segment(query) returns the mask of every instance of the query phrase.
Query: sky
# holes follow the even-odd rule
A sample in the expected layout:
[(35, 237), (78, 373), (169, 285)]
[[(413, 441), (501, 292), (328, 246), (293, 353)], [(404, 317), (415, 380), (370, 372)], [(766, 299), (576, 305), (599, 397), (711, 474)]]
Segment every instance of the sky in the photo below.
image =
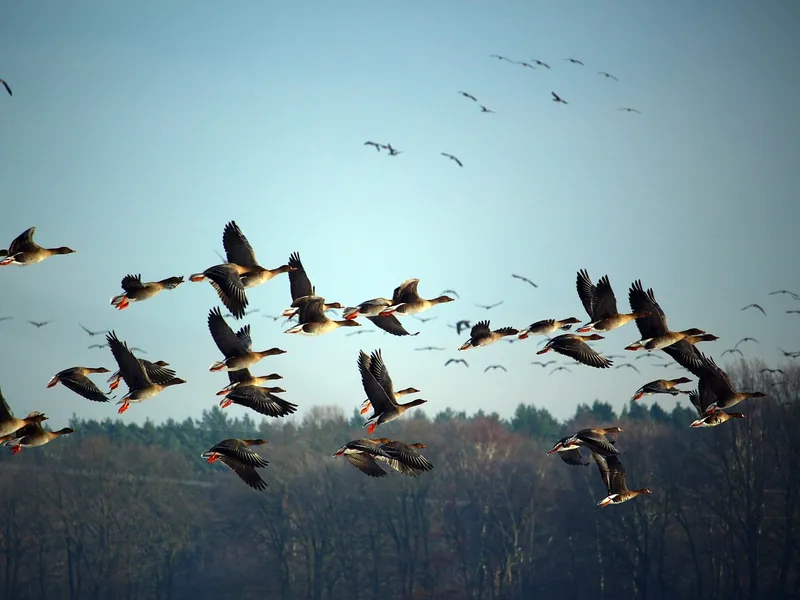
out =
[[(117, 369), (110, 351), (87, 348), (104, 336), (89, 337), (79, 326), (112, 330), (151, 360), (166, 360), (187, 382), (121, 414), (126, 423), (197, 417), (217, 403), (228, 376), (207, 369), (220, 355), (206, 327), (207, 313), (220, 303), (208, 283), (188, 283), (119, 312), (108, 304), (126, 273), (141, 273), (145, 281), (195, 273), (218, 263), (223, 226), (232, 219), (240, 225), (264, 267), (278, 267), (296, 250), (320, 296), (349, 305), (387, 295), (403, 280), (417, 276), (423, 298), (454, 288), (461, 299), (429, 310), (427, 323), (403, 317), (415, 337), (393, 338), (362, 319), (364, 335), (345, 328), (320, 337), (285, 335), (283, 320), (269, 320), (292, 302), (286, 274), (248, 291), (251, 325), (255, 349), (281, 347), (289, 352), (262, 360), (254, 374), (282, 373), (283, 397), (299, 405), (298, 419), (313, 405), (336, 404), (349, 416), (365, 397), (356, 364), (358, 352), (381, 348), (397, 388), (417, 387), (429, 417), (445, 409), (493, 412), (509, 418), (519, 402), (532, 403), (564, 419), (581, 403), (600, 399), (620, 410), (639, 386), (653, 379), (681, 377), (683, 369), (647, 367), (651, 359), (617, 359), (641, 370), (580, 367), (555, 374), (530, 364), (536, 360), (571, 361), (552, 353), (537, 358), (540, 338), (457, 352), (468, 336), (447, 326), (461, 319), (490, 318), (493, 328), (573, 316), (588, 320), (576, 293), (576, 271), (585, 267), (594, 281), (607, 273), (624, 313), (632, 280), (653, 288), (673, 330), (697, 326), (721, 338), (701, 348), (716, 359), (745, 335), (760, 340), (740, 346), (747, 356), (779, 365), (782, 349), (799, 350), (800, 315), (784, 313), (800, 303), (768, 292), (784, 288), (800, 293), (798, 256), (800, 123), (797, 117), (800, 6), (792, 2), (530, 2), (375, 2), (149, 1), (126, 3), (72, 1), (7, 3), (0, 8), (0, 72), (15, 94), (0, 97), (0, 178), (3, 189), (0, 247), (34, 224), (38, 243), (78, 250), (28, 267), (0, 268), (0, 316), (16, 317), (1, 323), (0, 387), (17, 415), (42, 409), (57, 429), (73, 414), (86, 418), (117, 418), (116, 405), (92, 403), (59, 386), (45, 389), (52, 374), (75, 365)], [(594, 348), (617, 356), (640, 335), (631, 323), (606, 335)], [(552, 67), (531, 69), (489, 57), (544, 61)], [(394, 158), (363, 144), (369, 139), (404, 151)], [(458, 91), (467, 91), (496, 113), (484, 114)], [(454, 356), (467, 359), (469, 367), (443, 364)], [(538, 289), (511, 277), (512, 272), (532, 278)], [(741, 307), (760, 302), (768, 316)], [(447, 347), (441, 352), (413, 351), (427, 345)], [(231, 406), (230, 416), (243, 416), (249, 409)], [(38, 330), (25, 321), (54, 321)], [(463, 168), (438, 153), (456, 154)], [(554, 90), (569, 104), (551, 101)], [(508, 369), (483, 372), (492, 363)], [(503, 302), (489, 311), (475, 306)]]

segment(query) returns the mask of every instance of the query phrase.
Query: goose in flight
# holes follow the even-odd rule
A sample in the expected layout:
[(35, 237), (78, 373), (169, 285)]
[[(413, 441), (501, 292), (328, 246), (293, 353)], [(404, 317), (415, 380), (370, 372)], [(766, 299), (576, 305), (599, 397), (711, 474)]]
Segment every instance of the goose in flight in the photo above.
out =
[(97, 402), (108, 402), (107, 394), (101, 391), (88, 377), (89, 374), (96, 373), (108, 373), (109, 369), (102, 367), (95, 368), (83, 367), (72, 367), (61, 371), (52, 377), (47, 385), (48, 388), (54, 387), (60, 382), (68, 389), (77, 394), (89, 400)]
[(266, 489), (267, 485), (255, 469), (267, 467), (269, 463), (256, 452), (249, 447), (268, 443), (262, 439), (241, 439), (231, 438), (219, 442), (201, 455), (209, 464), (218, 460), (232, 471), (244, 482), (252, 488), (260, 491)]
[(634, 108), (626, 107), (622, 107), (617, 110), (622, 111), (623, 111), (631, 113), (642, 114), (641, 111), (638, 110)]
[(483, 105), (480, 105), (481, 112), (484, 113), (494, 113), (496, 112), (492, 110)]
[(552, 100), (557, 103), (562, 103), (566, 105), (568, 102), (561, 98), (556, 92), (552, 91), (551, 90), (551, 95), (553, 96)]
[(646, 488), (631, 490), (626, 487), (626, 472), (617, 455), (610, 455), (605, 457), (593, 452), (592, 455), (598, 465), (598, 469), (607, 491), (607, 496), (598, 502), (598, 506), (605, 507), (611, 504), (619, 504), (630, 500), (641, 494), (652, 494), (652, 491)]
[(482, 308), (488, 310), (489, 310), (502, 304), (504, 304), (502, 300), (498, 302), (493, 304), (487, 305), (479, 304), (475, 304), (476, 307)]
[(44, 248), (34, 241), (34, 237), (36, 226), (29, 228), (14, 239), (7, 249), (0, 250), (0, 256), (4, 256), (0, 262), (0, 266), (13, 265), (23, 266), (35, 264), (56, 255), (64, 255), (74, 253), (77, 251), (65, 246), (53, 248)]
[(444, 365), (445, 367), (451, 364), (463, 363), (467, 368), (469, 366), (466, 360), (462, 359), (457, 359), (451, 358), (446, 361)]
[(597, 73), (601, 75), (608, 79), (610, 79), (614, 81), (618, 81), (618, 78), (611, 74), (606, 72), (601, 71)]
[(470, 337), (459, 349), (463, 351), (472, 348), (489, 345), (499, 340), (503, 337), (508, 336), (516, 335), (520, 332), (518, 330), (510, 327), (503, 327), (492, 331), (489, 326), (490, 320), (485, 320), (479, 322), (471, 328)]
[(617, 301), (607, 274), (600, 278), (595, 286), (588, 273), (584, 268), (577, 272), (576, 286), (578, 295), (591, 321), (575, 331), (581, 333), (588, 332), (592, 330), (604, 332), (610, 331), (620, 327), (634, 320), (650, 316), (651, 311), (633, 311), (629, 313), (619, 313), (617, 306)]
[(692, 381), (686, 377), (682, 377), (677, 379), (669, 380), (660, 379), (649, 382), (638, 389), (630, 401), (635, 401), (649, 395), (658, 394), (668, 394), (674, 396), (681, 394), (689, 394), (690, 392), (678, 389), (675, 386)]
[(373, 141), (367, 141), (363, 144), (366, 145), (370, 145), (375, 147), (377, 152), (380, 152), (381, 148), (381, 146), (380, 144)]
[(548, 64), (540, 60), (536, 59), (531, 59), (533, 63), (534, 63), (547, 69), (550, 70), (551, 68)]
[(769, 293), (769, 295), (788, 295), (792, 297), (792, 298), (796, 300), (800, 300), (800, 296), (797, 294), (793, 292), (783, 289), (779, 290), (777, 290)]
[(459, 94), (466, 98), (471, 100), (475, 102), (478, 102), (477, 98), (470, 94), (466, 92), (462, 91), (458, 91)]
[(538, 289), (538, 285), (534, 282), (526, 277), (520, 275), (514, 274), (512, 274), (512, 277), (518, 279), (527, 283), (533, 287)]
[(563, 365), (560, 365), (550, 371), (549, 375), (552, 375), (557, 372), (561, 371), (565, 371), (571, 373), (573, 372), (567, 367)]
[(572, 58), (566, 58), (565, 60), (572, 63), (573, 64), (582, 65), (580, 66), (585, 66), (583, 62), (579, 60)]
[(764, 309), (759, 304), (755, 303), (752, 303), (744, 307), (740, 310), (743, 311), (752, 308), (756, 309), (760, 311), (766, 316), (766, 313)]
[(88, 335), (93, 337), (97, 335), (106, 334), (110, 332), (107, 330), (92, 331), (81, 324), (79, 322), (79, 325)]
[(36, 328), (40, 328), (49, 324), (53, 322), (52, 318), (51, 320), (43, 321), (38, 321), (28, 320), (27, 323), (28, 323), (36, 327)]
[(640, 374), (640, 372), (638, 368), (634, 365), (629, 363), (620, 363), (622, 364), (618, 364), (613, 368), (616, 369), (622, 368), (624, 367), (629, 368), (633, 370), (638, 374)]
[(504, 371), (505, 372), (507, 372), (507, 369), (502, 365), (497, 364), (495, 365), (490, 365), (485, 368), (484, 373), (488, 372), (489, 370), (500, 369)]
[(606, 358), (587, 345), (586, 341), (605, 339), (596, 333), (589, 336), (582, 336), (575, 334), (563, 334), (550, 339), (543, 349), (536, 353), (540, 355), (552, 350), (558, 353), (573, 359), (585, 365), (597, 368), (609, 368), (613, 364), (611, 360)]
[(541, 366), (539, 367), (545, 368), (550, 365), (555, 363), (558, 361), (552, 360), (545, 362), (539, 361), (535, 361), (531, 362), (532, 365)]
[(745, 337), (738, 341), (734, 347), (736, 348), (743, 343), (750, 341), (753, 342), (757, 343), (761, 343), (756, 339), (752, 337)]
[(455, 162), (459, 167), (463, 167), (463, 165), (461, 161), (456, 157), (454, 155), (443, 152), (440, 152), (441, 155), (446, 157)]

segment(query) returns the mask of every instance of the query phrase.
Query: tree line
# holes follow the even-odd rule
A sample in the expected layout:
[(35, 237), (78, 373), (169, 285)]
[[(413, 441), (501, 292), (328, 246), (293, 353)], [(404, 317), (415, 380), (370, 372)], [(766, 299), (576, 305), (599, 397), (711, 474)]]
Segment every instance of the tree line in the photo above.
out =
[[(571, 420), (559, 422), (532, 397), (523, 399), (510, 420), (480, 412), (470, 416), (449, 408), (430, 419), (418, 410), (383, 428), (389, 438), (428, 444), (423, 453), (436, 467), (414, 479), (397, 474), (378, 480), (366, 477), (333, 453), (346, 441), (364, 436), (363, 417), (329, 406), (313, 407), (298, 421), (232, 418), (215, 406), (200, 418), (141, 425), (73, 418), (74, 435), (41, 448), (27, 448), (17, 456), (0, 452), (0, 597), (92, 599), (255, 598), (346, 600), (522, 600), (559, 593), (602, 599), (620, 598), (651, 599), (694, 598), (708, 600), (800, 597), (800, 402), (800, 365), (786, 365), (783, 374), (762, 374), (763, 363), (741, 361), (730, 373), (741, 389), (766, 390), (771, 396), (739, 406), (748, 418), (709, 429), (689, 429), (696, 414), (686, 401), (668, 413), (650, 398), (628, 404), (619, 415), (607, 403), (580, 404)], [(595, 504), (606, 494), (595, 464), (573, 467), (546, 453), (559, 438), (582, 427), (620, 425), (617, 441), (630, 487), (649, 487), (654, 494), (602, 510)], [(224, 467), (206, 464), (199, 454), (229, 436), (269, 440), (259, 451), (271, 464), (261, 473), (269, 486), (263, 493), (250, 489)]]

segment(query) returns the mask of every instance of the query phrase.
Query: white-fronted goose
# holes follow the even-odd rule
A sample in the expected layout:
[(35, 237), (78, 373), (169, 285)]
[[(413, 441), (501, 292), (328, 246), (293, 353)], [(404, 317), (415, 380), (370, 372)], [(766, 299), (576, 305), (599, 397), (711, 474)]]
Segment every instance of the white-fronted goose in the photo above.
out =
[(0, 266), (15, 265), (24, 266), (38, 263), (52, 256), (70, 254), (76, 251), (66, 246), (51, 248), (45, 248), (37, 244), (33, 239), (36, 228), (35, 226), (28, 229), (12, 241), (8, 249), (0, 250), (0, 256), (6, 257), (0, 260)]
[(220, 351), (226, 358), (221, 361), (216, 361), (209, 367), (209, 371), (216, 371), (227, 370), (232, 371), (250, 367), (266, 357), (287, 353), (286, 351), (278, 348), (273, 348), (263, 351), (252, 351), (252, 342), (250, 332), (250, 324), (243, 327), (235, 334), (225, 320), (218, 307), (214, 307), (209, 313), (207, 321), (209, 330), (214, 341)]
[(118, 404), (122, 404), (117, 412), (122, 413), (129, 408), (131, 403), (138, 403), (154, 397), (168, 387), (186, 383), (183, 379), (174, 377), (162, 383), (152, 381), (142, 363), (135, 357), (126, 344), (117, 338), (116, 333), (113, 331), (105, 337), (119, 367), (120, 374), (129, 389), (127, 393)]
[(15, 455), (21, 451), (23, 447), (38, 447), (46, 444), (61, 436), (70, 434), (76, 431), (69, 427), (63, 428), (57, 431), (50, 431), (43, 428), (40, 422), (34, 422), (23, 427), (15, 432), (2, 437), (3, 445), (12, 449), (12, 455)]
[(371, 477), (386, 477), (388, 473), (375, 459), (377, 454), (389, 459), (379, 447), (369, 439), (359, 439), (350, 441), (341, 447), (333, 456), (342, 456), (351, 464), (362, 472)]
[(209, 464), (218, 460), (233, 471), (237, 476), (249, 486), (257, 490), (266, 490), (267, 485), (255, 469), (267, 467), (270, 463), (249, 447), (269, 443), (264, 439), (243, 439), (231, 438), (219, 442), (201, 455)]
[[(300, 259), (299, 253), (295, 252), (290, 255), (288, 264), (291, 269), (289, 272), (290, 288), (290, 292), (292, 299), (292, 304), (290, 308), (283, 311), (282, 316), (289, 318), (295, 317), (299, 309), (295, 302), (300, 298), (308, 296), (315, 296), (315, 289), (312, 285), (308, 276)], [(344, 308), (340, 302), (324, 303), (324, 311), (332, 309), (340, 309)]]
[(48, 418), (42, 413), (37, 411), (29, 413), (25, 418), (19, 419), (14, 416), (1, 390), (0, 391), (0, 436), (5, 436), (13, 433), (28, 425), (41, 423)]
[(626, 487), (625, 474), (625, 470), (617, 455), (613, 454), (605, 457), (593, 452), (592, 455), (598, 466), (601, 478), (607, 490), (607, 496), (598, 503), (598, 506), (605, 507), (611, 504), (619, 504), (627, 501), (641, 494), (652, 494), (651, 490), (644, 488), (636, 490), (630, 490)]
[(348, 319), (340, 320), (332, 320), (327, 318), (324, 313), (324, 306), (325, 302), (324, 298), (317, 296), (306, 296), (295, 301), (298, 305), (298, 318), (299, 324), (285, 331), (284, 333), (292, 334), (317, 335), (328, 333), (341, 327), (362, 326), (357, 321)]
[(602, 276), (595, 286), (586, 270), (580, 270), (577, 274), (576, 286), (579, 297), (590, 318), (590, 322), (577, 329), (577, 333), (588, 332), (592, 330), (606, 332), (620, 327), (638, 318), (649, 316), (647, 312), (640, 313), (636, 312), (622, 314), (618, 312), (616, 298), (607, 275)]
[(698, 391), (689, 392), (689, 398), (698, 414), (698, 419), (692, 422), (690, 427), (695, 428), (714, 427), (735, 418), (742, 419), (746, 418), (744, 414), (739, 412), (728, 412), (721, 410), (717, 410), (708, 414), (708, 405), (704, 403)]
[(614, 363), (584, 343), (590, 340), (599, 340), (604, 338), (598, 334), (594, 334), (587, 336), (582, 336), (575, 334), (563, 334), (549, 340), (544, 348), (538, 351), (536, 355), (541, 355), (551, 350), (568, 357), (572, 358), (578, 362), (591, 367), (600, 368), (608, 368)]
[(230, 384), (215, 394), (219, 396), (227, 394), (239, 385), (250, 385), (259, 386), (270, 381), (283, 379), (282, 376), (276, 373), (264, 376), (253, 376), (247, 368), (231, 371), (227, 370)]
[(656, 394), (668, 394), (675, 396), (682, 394), (689, 394), (690, 392), (678, 389), (675, 386), (682, 384), (689, 383), (691, 380), (685, 377), (670, 380), (662, 379), (652, 381), (639, 388), (631, 399), (632, 402), (640, 399), (645, 396)]
[(286, 392), (282, 387), (263, 387), (252, 385), (240, 385), (230, 391), (227, 395), (219, 404), (220, 408), (225, 408), (234, 403), (251, 409), (263, 415), (278, 418), (287, 416), (296, 412), (298, 406), (275, 395), (277, 393)]
[[(163, 383), (175, 377), (176, 374), (174, 370), (165, 368), (170, 364), (162, 360), (152, 362), (145, 359), (138, 359), (145, 370), (149, 379), (155, 383)], [(110, 392), (114, 390), (118, 387), (122, 378), (119, 369), (108, 378)], [(136, 351), (132, 347), (131, 352)]]
[[(413, 387), (409, 387), (401, 390), (395, 391), (393, 387), (393, 382), (386, 366), (379, 351), (372, 355), (376, 356), (378, 361), (373, 366), (373, 357), (365, 355), (365, 364), (372, 374), (377, 378), (388, 395), (396, 401), (405, 396), (419, 392), (421, 391)], [(359, 413), (364, 414), (373, 406), (369, 398), (362, 402)]]
[(223, 245), (228, 262), (246, 268), (240, 276), (244, 288), (250, 288), (266, 282), (278, 275), (292, 271), (292, 266), (285, 264), (273, 269), (267, 269), (259, 265), (252, 247), (247, 239), (235, 221), (231, 221), (225, 225), (223, 233)]
[(569, 331), (573, 324), (580, 323), (580, 320), (574, 317), (559, 320), (549, 319), (537, 321), (533, 323), (527, 328), (523, 329), (518, 335), (518, 339), (525, 339), (533, 335), (547, 335), (558, 330)]
[(106, 393), (102, 392), (88, 377), (89, 374), (98, 373), (108, 373), (109, 369), (102, 367), (97, 368), (81, 367), (79, 366), (66, 369), (59, 372), (51, 378), (47, 385), (48, 388), (54, 387), (60, 382), (68, 389), (91, 401), (100, 402), (108, 402), (109, 400)]
[[(629, 301), (632, 311), (636, 313), (649, 313), (646, 317), (636, 318), (636, 325), (640, 332), (642, 339), (627, 346), (626, 350), (638, 350), (643, 349), (649, 351), (662, 349), (677, 362), (688, 369), (688, 365), (697, 365), (697, 352), (691, 346), (701, 341), (713, 341), (719, 338), (700, 329), (694, 328), (676, 332), (668, 330), (666, 315), (655, 299), (652, 287), (645, 292), (640, 280), (636, 280), (631, 286), (629, 293)], [(687, 343), (678, 345), (681, 341)]]
[(583, 465), (589, 463), (583, 463), (583, 457), (580, 452), (580, 447), (586, 447), (592, 452), (600, 453), (604, 455), (611, 454), (616, 454), (620, 452), (608, 438), (606, 434), (623, 432), (621, 428), (614, 426), (607, 428), (585, 428), (570, 436), (565, 437), (558, 441), (546, 455), (550, 455), (557, 452), (564, 462), (573, 465)]
[(395, 289), (392, 301), (393, 305), (383, 310), (379, 316), (387, 316), (392, 314), (409, 315), (418, 314), (440, 304), (454, 301), (454, 298), (444, 295), (431, 299), (425, 299), (421, 298), (418, 291), (419, 278), (414, 278), (406, 280)]
[(730, 408), (743, 401), (750, 398), (762, 398), (768, 395), (760, 391), (752, 392), (746, 392), (736, 391), (729, 377), (715, 362), (712, 358), (700, 353), (700, 366), (690, 369), (699, 381), (699, 397), (706, 413), (712, 413), (718, 410)]
[(471, 328), (470, 339), (460, 346), (459, 350), (464, 350), (489, 345), (498, 341), (504, 337), (509, 336), (517, 335), (520, 331), (511, 327), (503, 327), (493, 331), (490, 328), (490, 320), (479, 321), (479, 322)]
[(417, 443), (409, 444), (384, 438), (352, 440), (343, 446), (333, 456), (343, 456), (354, 466), (369, 476), (374, 477), (382, 477), (388, 475), (378, 462), (389, 465), (393, 469), (407, 476), (415, 477), (424, 472), (432, 470), (434, 466), (417, 450), (427, 448), (425, 444)]
[(183, 276), (170, 277), (162, 280), (142, 283), (141, 274), (134, 275), (128, 274), (121, 280), (121, 287), (125, 293), (120, 295), (115, 296), (111, 299), (110, 304), (120, 310), (127, 308), (131, 302), (137, 302), (152, 298), (164, 290), (170, 290), (174, 289), (179, 285), (185, 281)]
[(374, 432), (376, 426), (394, 421), (410, 408), (426, 403), (425, 399), (416, 399), (404, 404), (398, 403), (394, 398), (394, 394), (390, 386), (391, 381), (380, 350), (376, 350), (369, 356), (361, 350), (359, 354), (358, 365), (362, 380), (362, 384), (373, 409), (373, 414), (365, 423), (370, 435)]

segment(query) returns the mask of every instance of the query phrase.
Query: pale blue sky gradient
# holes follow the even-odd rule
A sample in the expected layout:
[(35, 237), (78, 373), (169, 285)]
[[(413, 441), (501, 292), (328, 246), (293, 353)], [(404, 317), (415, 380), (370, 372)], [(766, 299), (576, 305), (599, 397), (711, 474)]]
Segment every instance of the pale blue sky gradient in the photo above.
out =
[[(291, 336), (261, 314), (276, 314), (291, 302), (286, 275), (248, 292), (255, 348), (283, 347), (289, 354), (264, 360), (253, 373), (281, 372), (285, 398), (305, 409), (316, 404), (337, 404), (348, 414), (365, 398), (356, 366), (357, 350), (381, 348), (397, 387), (419, 387), (429, 416), (449, 406), (471, 413), (481, 407), (508, 417), (520, 400), (544, 407), (562, 419), (579, 404), (598, 398), (620, 408), (640, 385), (655, 378), (682, 376), (682, 369), (646, 368), (647, 359), (634, 362), (643, 372), (578, 367), (552, 376), (532, 365), (539, 338), (458, 353), (464, 339), (445, 324), (490, 316), (492, 327), (523, 326), (541, 318), (586, 317), (575, 290), (576, 270), (586, 267), (594, 280), (608, 273), (623, 311), (634, 278), (654, 288), (674, 330), (697, 326), (722, 337), (702, 348), (716, 357), (746, 334), (763, 343), (742, 346), (748, 355), (779, 363), (779, 347), (799, 351), (800, 315), (784, 314), (800, 302), (766, 293), (784, 287), (800, 293), (798, 256), (800, 121), (797, 117), (800, 8), (793, 2), (462, 2), (235, 2), (187, 1), (118, 3), (101, 1), (7, 3), (0, 11), (0, 73), (15, 93), (0, 98), (0, 177), (3, 187), (0, 246), (34, 224), (42, 246), (71, 245), (78, 253), (24, 268), (0, 268), (0, 314), (18, 317), (1, 323), (0, 385), (17, 414), (44, 409), (57, 429), (73, 412), (88, 418), (116, 417), (116, 406), (94, 404), (62, 388), (44, 389), (52, 373), (74, 365), (116, 367), (109, 350), (87, 350), (92, 339), (77, 326), (112, 330), (151, 360), (166, 359), (188, 382), (122, 414), (123, 421), (194, 417), (215, 404), (228, 377), (206, 370), (220, 356), (206, 328), (207, 312), (219, 303), (209, 285), (190, 283), (118, 313), (108, 304), (125, 273), (141, 273), (145, 280), (192, 274), (217, 263), (224, 223), (236, 219), (266, 267), (278, 266), (297, 250), (320, 296), (349, 305), (389, 293), (406, 278), (418, 277), (424, 298), (454, 287), (462, 300), (430, 310), (434, 322), (403, 321), (419, 337), (398, 339), (380, 331), (349, 337), (347, 329), (316, 338)], [(621, 354), (639, 332), (629, 324), (595, 346), (609, 354)], [(533, 70), (488, 58), (493, 53), (548, 62), (553, 70)], [(367, 140), (390, 142), (405, 153), (393, 158), (362, 145)], [(456, 90), (468, 91), (498, 114), (483, 114)], [(457, 355), (470, 361), (470, 369), (442, 364)], [(539, 290), (511, 278), (511, 272), (532, 277)], [(739, 309), (759, 301), (770, 316)], [(448, 352), (413, 352), (425, 345), (448, 346)], [(23, 321), (52, 319), (52, 324), (37, 330)], [(464, 169), (438, 155), (442, 150), (457, 155)], [(509, 373), (482, 370), (493, 362), (505, 364)], [(551, 89), (570, 102), (565, 106), (551, 102)], [(505, 300), (488, 313), (475, 305)], [(635, 106), (643, 115), (618, 112), (620, 106)], [(609, 71), (620, 81), (608, 81), (596, 72)], [(566, 63), (565, 57), (582, 59), (586, 67)]]

